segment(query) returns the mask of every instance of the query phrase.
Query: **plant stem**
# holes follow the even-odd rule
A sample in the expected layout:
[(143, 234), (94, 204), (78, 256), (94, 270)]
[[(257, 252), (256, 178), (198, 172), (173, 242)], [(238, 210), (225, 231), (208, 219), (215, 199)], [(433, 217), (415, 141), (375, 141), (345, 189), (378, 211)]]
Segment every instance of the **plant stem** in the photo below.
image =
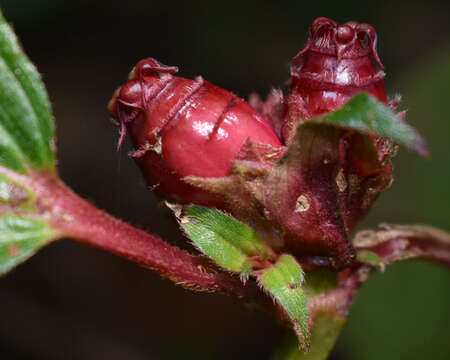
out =
[(219, 271), (215, 268), (203, 257), (193, 255), (167, 243), (158, 237), (136, 228), (104, 212), (76, 194), (55, 175), (46, 173), (35, 173), (30, 176), (23, 176), (1, 167), (0, 172), (18, 181), (32, 189), (36, 194), (37, 216), (49, 223), (61, 233), (61, 237), (69, 237), (80, 242), (98, 247), (128, 259), (155, 271), (162, 276), (188, 289), (209, 292), (222, 291), (242, 297), (253, 299), (261, 297), (257, 286), (249, 281), (245, 286), (238, 278)]
[(429, 226), (419, 225), (396, 225), (382, 224), (379, 230), (367, 230), (357, 233), (353, 241), (356, 248), (360, 250), (370, 250), (377, 254), (383, 261), (384, 265), (403, 260), (414, 258), (432, 261), (450, 268), (450, 234), (446, 231)]

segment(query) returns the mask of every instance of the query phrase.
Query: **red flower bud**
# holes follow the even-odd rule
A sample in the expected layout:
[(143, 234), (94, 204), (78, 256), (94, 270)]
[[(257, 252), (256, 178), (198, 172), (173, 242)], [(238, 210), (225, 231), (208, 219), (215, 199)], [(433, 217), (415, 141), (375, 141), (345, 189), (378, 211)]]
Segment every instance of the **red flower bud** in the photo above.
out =
[(131, 74), (130, 80), (117, 91), (109, 106), (112, 117), (118, 121), (121, 127), (120, 145), (125, 134), (125, 126), (129, 131), (136, 151), (132, 155), (140, 166), (146, 179), (152, 184), (154, 180), (162, 193), (179, 202), (221, 206), (220, 200), (214, 195), (185, 183), (181, 179), (187, 176), (212, 177), (222, 177), (230, 174), (233, 161), (244, 143), (248, 139), (275, 147), (280, 147), (281, 143), (268, 121), (239, 97), (198, 77), (194, 80), (171, 76), (177, 71), (176, 67), (165, 66), (152, 58), (140, 61)]
[[(382, 69), (384, 69), (376, 50), (377, 36), (373, 27), (368, 24), (363, 24), (352, 21), (340, 25), (332, 20), (325, 18), (317, 18), (311, 26), (307, 44), (294, 58), (291, 64), (291, 90), (287, 99), (288, 107), (288, 113), (284, 122), (282, 131), (284, 139), (289, 142), (293, 135), (293, 131), (298, 123), (334, 110), (342, 106), (356, 94), (363, 91), (373, 94), (379, 101), (386, 103), (387, 99), (383, 81), (385, 75)], [(378, 71), (375, 65), (380, 68)]]

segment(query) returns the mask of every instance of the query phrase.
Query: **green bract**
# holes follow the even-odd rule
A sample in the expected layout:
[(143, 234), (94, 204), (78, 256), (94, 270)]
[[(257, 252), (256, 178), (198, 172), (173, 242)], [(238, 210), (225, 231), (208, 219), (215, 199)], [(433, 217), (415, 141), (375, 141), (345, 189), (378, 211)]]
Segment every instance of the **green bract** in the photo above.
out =
[(220, 266), (228, 270), (241, 273), (249, 271), (250, 257), (253, 256), (267, 257), (269, 250), (256, 233), (246, 225), (230, 216), (216, 209), (199, 206), (190, 206), (185, 209), (186, 216), (181, 219), (180, 223), (184, 230), (197, 248), (205, 254), (212, 258)]
[(246, 225), (230, 216), (216, 209), (199, 206), (189, 206), (184, 209), (184, 216), (178, 213), (179, 223), (196, 247), (222, 267), (230, 271), (240, 273), (242, 279), (246, 280), (249, 276), (256, 276), (262, 287), (287, 313), (299, 338), (301, 347), (306, 350), (309, 345), (309, 334), (307, 325), (308, 313), (306, 298), (303, 288), (304, 276), (302, 268), (291, 255), (281, 255), (274, 263), (266, 262), (262, 269), (255, 268), (252, 261), (269, 259), (269, 254), (273, 254), (252, 229)]
[(354, 97), (339, 109), (317, 118), (313, 119), (307, 123), (323, 123), (357, 130), (363, 133), (373, 133), (390, 139), (397, 143), (417, 152), (423, 155), (427, 154), (427, 148), (424, 140), (418, 132), (411, 126), (399, 118), (392, 110), (372, 96), (366, 93), (360, 93)]
[(307, 299), (303, 288), (304, 274), (301, 267), (291, 255), (282, 255), (274, 265), (262, 271), (258, 276), (258, 280), (264, 289), (271, 294), (277, 302), (281, 305), (288, 315), (294, 326), (294, 329), (299, 339), (299, 344), (303, 350), (308, 350), (310, 343), (310, 336), (307, 323), (308, 315)]
[(325, 313), (325, 312), (316, 317), (312, 330), (311, 331), (311, 343), (309, 352), (306, 353), (298, 350), (297, 339), (292, 333), (287, 334), (282, 344), (275, 354), (273, 360), (324, 360), (328, 358), (329, 353), (335, 344), (338, 337), (345, 323), (346, 318), (332, 313)]

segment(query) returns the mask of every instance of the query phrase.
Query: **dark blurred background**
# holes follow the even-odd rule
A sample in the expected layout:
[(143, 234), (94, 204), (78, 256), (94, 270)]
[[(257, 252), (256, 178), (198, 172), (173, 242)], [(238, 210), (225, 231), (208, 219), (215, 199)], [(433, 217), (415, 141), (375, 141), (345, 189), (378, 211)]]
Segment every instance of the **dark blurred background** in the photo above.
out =
[[(149, 230), (182, 247), (183, 241), (171, 216), (146, 189), (135, 165), (127, 156), (128, 148), (116, 153), (117, 130), (108, 120), (106, 105), (115, 88), (124, 82), (130, 69), (142, 58), (152, 56), (167, 64), (180, 66), (182, 76), (190, 77), (201, 74), (207, 79), (244, 97), (254, 90), (265, 95), (271, 86), (282, 86), (287, 79), (289, 59), (305, 44), (309, 24), (318, 16), (326, 16), (340, 22), (351, 20), (372, 23), (379, 35), (379, 51), (388, 73), (386, 85), (390, 93), (402, 92), (403, 107), (408, 109), (408, 120), (423, 133), (431, 145), (432, 157), (425, 160), (402, 150), (396, 160), (396, 179), (392, 188), (383, 194), (362, 227), (375, 227), (379, 222), (431, 224), (449, 230), (450, 168), (448, 139), (450, 134), (450, 3), (446, 1), (276, 1), (264, 3), (255, 1), (195, 1), (185, 2), (120, 0), (0, 0), (5, 15), (14, 26), (27, 52), (44, 76), (57, 119), (60, 175), (71, 187), (100, 207), (138, 226)], [(107, 253), (65, 240), (50, 246), (0, 281), (0, 359), (88, 360), (93, 359), (268, 359), (276, 345), (280, 329), (262, 313), (248, 311), (233, 297), (187, 292), (147, 270)], [(407, 262), (390, 267), (386, 273), (374, 276), (361, 290), (332, 359), (450, 359), (450, 272), (433, 265), (419, 262)]]

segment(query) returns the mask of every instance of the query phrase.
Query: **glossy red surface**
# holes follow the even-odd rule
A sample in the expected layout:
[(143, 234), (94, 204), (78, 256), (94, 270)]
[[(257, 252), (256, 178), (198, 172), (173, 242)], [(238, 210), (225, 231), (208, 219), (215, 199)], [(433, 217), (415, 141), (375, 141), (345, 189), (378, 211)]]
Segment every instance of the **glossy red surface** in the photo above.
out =
[(370, 93), (380, 101), (388, 103), (383, 81), (384, 77), (383, 67), (376, 51), (377, 36), (372, 26), (351, 21), (341, 25), (327, 18), (319, 18), (314, 21), (311, 27), (309, 39), (306, 45), (294, 58), (291, 65), (292, 85), (287, 101), (288, 107), (286, 121), (282, 131), (284, 139), (289, 141), (293, 127), (292, 121), (298, 123), (334, 110), (342, 106), (356, 94), (363, 91)]
[(215, 196), (185, 183), (181, 179), (187, 176), (222, 177), (230, 174), (232, 163), (245, 141), (249, 138), (254, 142), (279, 147), (281, 142), (268, 122), (246, 102), (232, 93), (216, 86), (199, 77), (193, 80), (160, 73), (164, 65), (154, 68), (155, 59), (142, 60), (133, 72), (132, 77), (115, 96), (110, 106), (111, 115), (122, 124), (127, 124), (136, 151), (134, 156), (150, 185), (156, 184), (161, 192), (176, 201), (221, 205)]

